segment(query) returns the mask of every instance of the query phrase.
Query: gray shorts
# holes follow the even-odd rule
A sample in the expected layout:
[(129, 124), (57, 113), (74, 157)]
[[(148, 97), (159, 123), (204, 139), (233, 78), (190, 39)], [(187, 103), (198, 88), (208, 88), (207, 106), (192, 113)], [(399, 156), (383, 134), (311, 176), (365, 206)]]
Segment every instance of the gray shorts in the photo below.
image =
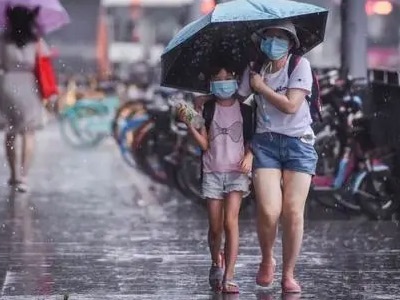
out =
[(233, 172), (219, 173), (216, 172), (212, 173), (203, 173), (202, 190), (203, 198), (214, 199), (224, 199), (227, 193), (235, 191), (243, 192), (244, 194), (248, 193), (249, 189), (250, 180), (248, 175), (238, 172)]

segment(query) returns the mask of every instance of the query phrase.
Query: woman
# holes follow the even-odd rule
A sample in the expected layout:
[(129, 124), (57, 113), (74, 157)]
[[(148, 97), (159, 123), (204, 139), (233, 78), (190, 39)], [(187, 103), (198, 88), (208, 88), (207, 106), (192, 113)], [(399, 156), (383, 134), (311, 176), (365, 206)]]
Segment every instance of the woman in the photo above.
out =
[[(8, 184), (16, 190), (20, 192), (25, 192), (28, 190), (27, 179), (28, 172), (32, 157), (34, 148), (34, 132), (42, 123), (42, 107), (34, 72), (37, 51), (47, 51), (46, 46), (40, 41), (36, 24), (36, 18), (39, 12), (39, 7), (32, 10), (18, 6), (13, 7), (8, 7), (6, 12), (8, 23), (7, 29), (1, 38), (0, 53), (0, 68), (2, 75), (0, 75), (0, 113), (4, 115), (8, 124), (6, 132), (5, 145), (7, 159), (10, 169), (10, 176)], [(16, 148), (16, 137), (19, 135), (22, 139), (22, 149)], [(17, 149), (21, 151), (20, 165), (17, 168)]]
[(314, 136), (311, 126), (312, 120), (306, 96), (310, 94), (313, 80), (310, 64), (305, 58), (301, 58), (289, 78), (288, 69), (291, 50), (300, 46), (295, 27), (288, 21), (261, 30), (260, 49), (265, 56), (264, 64), (260, 64), (261, 69), (259, 73), (248, 69), (244, 73), (242, 82), (238, 92), (242, 97), (247, 97), (254, 91), (257, 110), (257, 128), (252, 144), (252, 149), (254, 156), (253, 168), (254, 172), (254, 184), (257, 201), (257, 227), (262, 256), (256, 280), (257, 284), (263, 286), (268, 286), (273, 282), (276, 263), (273, 254), (273, 248), (277, 233), (279, 219), (281, 218), (283, 231), (283, 265), (281, 286), (284, 293), (300, 293), (302, 289), (294, 277), (295, 264), (300, 251), (303, 235), (304, 209), (310, 186), (312, 177), (315, 173), (317, 154), (313, 146)]

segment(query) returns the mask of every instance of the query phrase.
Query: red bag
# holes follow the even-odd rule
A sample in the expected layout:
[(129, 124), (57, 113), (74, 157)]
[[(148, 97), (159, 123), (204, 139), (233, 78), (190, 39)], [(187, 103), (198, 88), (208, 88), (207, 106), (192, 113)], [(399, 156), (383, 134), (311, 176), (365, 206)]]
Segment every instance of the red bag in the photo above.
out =
[(43, 100), (45, 100), (54, 95), (58, 95), (58, 87), (57, 82), (50, 55), (44, 55), (42, 51), (42, 44), (40, 40), (37, 44), (36, 67), (36, 76), (38, 83), (38, 88)]

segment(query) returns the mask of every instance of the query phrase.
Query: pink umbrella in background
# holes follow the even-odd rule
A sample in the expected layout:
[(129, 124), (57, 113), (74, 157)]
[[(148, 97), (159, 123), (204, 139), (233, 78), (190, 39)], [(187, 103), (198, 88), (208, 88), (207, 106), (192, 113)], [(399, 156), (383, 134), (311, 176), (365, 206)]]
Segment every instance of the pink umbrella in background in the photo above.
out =
[(41, 7), (38, 18), (37, 17), (38, 24), (43, 33), (49, 33), (56, 30), (69, 23), (70, 19), (67, 12), (58, 0), (0, 0), (0, 25), (1, 29), (4, 29), (7, 23), (6, 17), (6, 13), (5, 13), (7, 6), (24, 6), (30, 8)]

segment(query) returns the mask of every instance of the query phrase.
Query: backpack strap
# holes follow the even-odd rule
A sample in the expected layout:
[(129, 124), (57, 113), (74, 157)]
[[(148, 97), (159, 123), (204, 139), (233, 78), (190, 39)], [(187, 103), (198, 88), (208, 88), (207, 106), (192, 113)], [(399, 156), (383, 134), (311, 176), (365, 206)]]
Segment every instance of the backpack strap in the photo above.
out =
[[(319, 93), (319, 84), (318, 77), (317, 79), (315, 72), (311, 71), (313, 82), (312, 87), (311, 94), (306, 96), (306, 99), (310, 107), (311, 116), (313, 120), (314, 121), (319, 120), (317, 121), (322, 121), (321, 108), (321, 103)], [(288, 75), (289, 79), (295, 69), (299, 63), (302, 57), (298, 55), (293, 55), (289, 58)]]
[(205, 121), (205, 125), (207, 133), (208, 133), (214, 116), (216, 104), (216, 99), (214, 98), (205, 103), (203, 109), (202, 115)]
[(261, 56), (258, 56), (256, 60), (255, 60), (253, 65), (252, 70), (253, 71), (257, 73), (260, 73), (265, 62), (265, 58)]
[(300, 61), (302, 57), (301, 56), (292, 54), (289, 59), (288, 74), (288, 76), (289, 80), (291, 76), (295, 68), (296, 68)]
[[(315, 73), (316, 72), (312, 72), (313, 83), (312, 88), (311, 95), (315, 95), (313, 105), (315, 106), (314, 108), (315, 116), (313, 117), (314, 121), (322, 122), (323, 121), (322, 114), (322, 106), (320, 94), (320, 90), (319, 81)], [(310, 104), (311, 98), (310, 94), (306, 98), (309, 102)]]
[(253, 136), (256, 131), (257, 125), (257, 112), (258, 106), (256, 101), (254, 98), (253, 105), (251, 106), (252, 108), (253, 124)]
[[(214, 96), (213, 98), (205, 103), (203, 107), (202, 115), (204, 119), (205, 123), (205, 127), (208, 134), (214, 115), (216, 106), (216, 100)], [(200, 185), (203, 180), (204, 173), (203, 162), (204, 151), (201, 151), (200, 164), (201, 162), (200, 179)]]
[(246, 104), (240, 103), (240, 109), (243, 121), (243, 138), (245, 147), (250, 141), (251, 141), (255, 131), (254, 123), (255, 124), (254, 120), (254, 116), (253, 109), (252, 107)]

